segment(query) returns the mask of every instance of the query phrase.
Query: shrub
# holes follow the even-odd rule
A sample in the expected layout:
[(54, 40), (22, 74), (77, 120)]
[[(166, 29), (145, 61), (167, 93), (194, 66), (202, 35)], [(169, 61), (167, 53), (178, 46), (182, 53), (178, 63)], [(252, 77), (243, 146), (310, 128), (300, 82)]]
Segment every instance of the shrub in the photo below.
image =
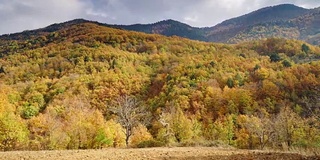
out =
[(231, 146), (222, 141), (216, 140), (212, 141), (204, 140), (190, 140), (179, 144), (180, 147), (199, 147), (197, 146), (206, 147), (217, 147), (226, 148), (230, 148)]
[(292, 65), (290, 61), (286, 60), (285, 59), (282, 63), (283, 66), (286, 67), (291, 67)]
[(133, 129), (133, 134), (130, 139), (130, 145), (133, 147), (137, 146), (140, 142), (147, 141), (152, 139), (152, 135), (148, 132), (147, 128), (143, 125), (139, 124), (138, 126)]
[(156, 147), (160, 147), (165, 146), (165, 143), (155, 140), (151, 139), (152, 140), (148, 140), (140, 142), (137, 146), (139, 148), (145, 148)]
[(270, 58), (271, 62), (277, 62), (281, 60), (281, 57), (278, 55), (280, 54), (274, 53), (270, 55)]
[(27, 142), (29, 133), (26, 126), (17, 116), (12, 113), (7, 113), (3, 114), (0, 114), (0, 149), (1, 151), (5, 151), (17, 149), (24, 146)]
[(22, 115), (21, 116), (26, 119), (29, 119), (33, 117), (34, 116), (38, 115), (39, 111), (39, 108), (36, 107), (27, 103), (26, 103), (23, 108), (22, 113)]

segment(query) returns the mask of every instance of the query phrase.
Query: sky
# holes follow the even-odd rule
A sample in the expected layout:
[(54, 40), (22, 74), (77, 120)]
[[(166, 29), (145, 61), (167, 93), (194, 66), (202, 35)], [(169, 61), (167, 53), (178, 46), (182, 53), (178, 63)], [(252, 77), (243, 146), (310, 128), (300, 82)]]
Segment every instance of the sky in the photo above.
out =
[(222, 22), (222, 21), (248, 13), (264, 7), (282, 4), (294, 4), (301, 7), (308, 8), (313, 8), (320, 7), (320, 0), (0, 0), (0, 18), (1, 22), (0, 29), (0, 35), (19, 32), (27, 30), (42, 28), (54, 23), (59, 23), (79, 18), (96, 21), (103, 23), (114, 24), (132, 24), (143, 23), (141, 24), (154, 23), (163, 20), (170, 19), (177, 20), (195, 27), (210, 27)]

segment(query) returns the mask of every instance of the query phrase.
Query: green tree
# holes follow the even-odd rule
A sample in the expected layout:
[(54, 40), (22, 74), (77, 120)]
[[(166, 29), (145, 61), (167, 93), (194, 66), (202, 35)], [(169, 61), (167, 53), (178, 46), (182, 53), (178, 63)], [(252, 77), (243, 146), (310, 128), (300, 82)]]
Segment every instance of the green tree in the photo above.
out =
[(193, 133), (192, 129), (193, 125), (191, 121), (185, 116), (181, 109), (182, 108), (177, 108), (174, 106), (169, 106), (168, 110), (162, 113), (159, 120), (161, 124), (162, 124), (164, 128), (163, 132), (159, 135), (160, 139), (166, 143), (179, 142), (177, 143), (185, 142), (191, 139), (193, 135)]
[(278, 55), (280, 54), (274, 53), (270, 55), (270, 58), (271, 62), (277, 62), (281, 60), (281, 57)]
[(289, 147), (291, 147), (295, 142), (294, 136), (296, 131), (300, 130), (303, 125), (303, 120), (295, 113), (288, 107), (283, 107), (280, 111), (280, 112), (277, 116), (276, 121), (275, 119), (276, 135), (279, 143), (285, 142), (284, 143)]
[(283, 60), (282, 63), (283, 66), (286, 67), (291, 67), (292, 66), (291, 62), (287, 60)]
[(1, 90), (0, 91), (0, 150), (5, 150), (3, 151), (20, 149), (23, 148), (26, 143), (27, 145), (29, 132), (26, 125), (19, 116), (15, 115), (15, 110), (16, 112), (14, 105), (9, 102), (8, 95), (12, 92), (11, 88), (10, 88), (6, 86), (0, 85)]
[(227, 86), (230, 88), (234, 87), (234, 82), (232, 78), (228, 78), (227, 81)]
[(12, 113), (2, 113), (0, 116), (0, 149), (5, 151), (10, 150), (14, 150), (18, 149), (24, 145), (25, 145), (28, 140), (28, 137), (29, 133), (25, 124), (16, 116)]
[(301, 49), (303, 52), (308, 53), (310, 51), (310, 47), (308, 45), (304, 44), (302, 44)]

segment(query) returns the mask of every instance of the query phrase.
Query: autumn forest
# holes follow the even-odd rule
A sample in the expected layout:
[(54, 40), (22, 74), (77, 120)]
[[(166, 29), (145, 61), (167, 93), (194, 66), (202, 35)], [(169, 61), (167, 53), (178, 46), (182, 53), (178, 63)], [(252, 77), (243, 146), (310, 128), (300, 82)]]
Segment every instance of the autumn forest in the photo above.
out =
[(35, 31), (28, 31), (17, 34), (0, 36), (0, 150), (48, 150), (71, 149), (92, 149), (114, 147), (202, 146), (229, 146), (244, 149), (320, 148), (320, 47), (302, 41), (277, 38), (271, 38), (232, 44), (211, 43), (185, 39), (175, 36), (169, 37), (110, 28), (95, 23), (79, 22), (53, 26)]

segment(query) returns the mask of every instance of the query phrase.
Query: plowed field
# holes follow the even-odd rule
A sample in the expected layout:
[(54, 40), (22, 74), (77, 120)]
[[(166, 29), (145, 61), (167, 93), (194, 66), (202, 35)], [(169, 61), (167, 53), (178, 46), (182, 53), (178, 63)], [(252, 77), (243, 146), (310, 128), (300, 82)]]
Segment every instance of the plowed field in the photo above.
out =
[(93, 160), (133, 160), (137, 159), (154, 160), (207, 160), (211, 159), (232, 160), (269, 160), (273, 159), (284, 160), (320, 160), (320, 157), (314, 156), (304, 156), (299, 154), (293, 153), (274, 152), (260, 151), (244, 150), (228, 149), (224, 149), (209, 147), (184, 147), (182, 148), (176, 147), (172, 148), (155, 148), (133, 149), (114, 149), (88, 150), (73, 150), (51, 151), (20, 151), (0, 152), (0, 159), (7, 160), (35, 160), (39, 159), (44, 160), (86, 160), (84, 159)]

